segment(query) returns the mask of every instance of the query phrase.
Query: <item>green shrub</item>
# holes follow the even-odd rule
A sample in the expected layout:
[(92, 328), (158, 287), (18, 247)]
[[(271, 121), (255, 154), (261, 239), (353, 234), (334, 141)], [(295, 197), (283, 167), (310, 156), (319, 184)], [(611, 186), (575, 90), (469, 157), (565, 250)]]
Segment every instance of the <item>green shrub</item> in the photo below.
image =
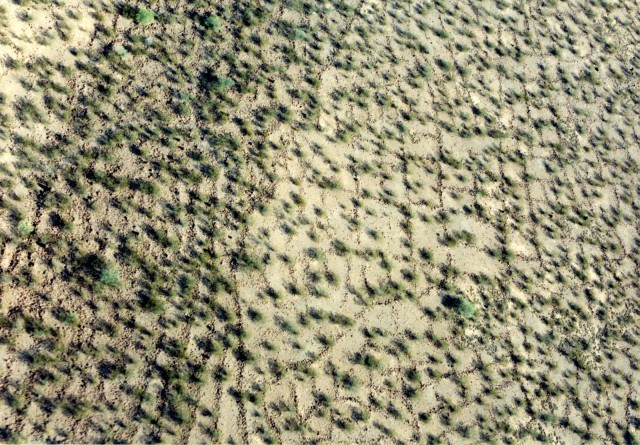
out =
[(216, 90), (220, 90), (220, 91), (228, 89), (232, 87), (235, 83), (232, 78), (224, 77), (219, 77), (214, 81), (213, 86)]
[(22, 237), (26, 237), (32, 233), (33, 233), (34, 229), (33, 225), (28, 221), (26, 220), (22, 220), (18, 222), (17, 226), (17, 230), (18, 234)]
[(365, 354), (357, 353), (355, 357), (355, 363), (362, 365), (370, 369), (378, 369), (381, 367), (381, 363), (379, 359), (372, 355), (368, 353)]
[(117, 268), (113, 266), (106, 266), (102, 271), (100, 277), (100, 282), (105, 285), (112, 287), (116, 287), (119, 283), (119, 272)]
[(144, 8), (140, 8), (137, 12), (135, 16), (135, 20), (138, 24), (143, 25), (148, 25), (154, 22), (155, 16), (154, 12)]
[(293, 39), (296, 40), (300, 41), (301, 40), (308, 40), (309, 38), (307, 34), (301, 29), (297, 28), (299, 29), (295, 29), (293, 36)]
[(208, 16), (204, 21), (205, 26), (212, 29), (218, 32), (221, 28), (221, 23), (220, 19), (216, 16)]
[(449, 308), (454, 309), (461, 315), (466, 318), (472, 318), (476, 312), (476, 308), (474, 304), (470, 301), (465, 298), (451, 295), (444, 295), (442, 298), (442, 302), (444, 306)]
[(462, 299), (458, 307), (457, 308), (458, 312), (463, 316), (467, 318), (472, 318), (476, 311), (475, 305), (472, 302), (468, 301), (470, 300)]
[(127, 57), (129, 53), (128, 52), (122, 45), (117, 45), (119, 46), (114, 47), (114, 52), (119, 56), (122, 58), (123, 58)]
[(442, 70), (446, 72), (449, 72), (453, 69), (453, 65), (449, 62), (443, 59), (437, 59), (436, 63)]

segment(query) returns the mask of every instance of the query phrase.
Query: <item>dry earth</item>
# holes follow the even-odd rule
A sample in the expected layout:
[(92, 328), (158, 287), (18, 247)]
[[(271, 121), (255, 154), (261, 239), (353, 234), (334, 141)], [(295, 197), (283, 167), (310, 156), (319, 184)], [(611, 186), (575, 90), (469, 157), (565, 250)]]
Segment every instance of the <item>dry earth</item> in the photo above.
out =
[(639, 348), (640, 148), (640, 3), (631, 0), (435, 1), (329, 0), (154, 0), (126, 3), (86, 0), (0, 0), (0, 442), (101, 443), (556, 443), (640, 444)]

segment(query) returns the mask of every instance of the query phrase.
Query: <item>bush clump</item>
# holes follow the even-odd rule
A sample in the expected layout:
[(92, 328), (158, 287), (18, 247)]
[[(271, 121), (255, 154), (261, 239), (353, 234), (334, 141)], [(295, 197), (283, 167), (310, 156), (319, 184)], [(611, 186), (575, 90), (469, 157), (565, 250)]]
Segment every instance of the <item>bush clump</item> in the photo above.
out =
[(118, 286), (119, 282), (119, 272), (117, 268), (113, 266), (106, 266), (101, 272), (99, 281), (103, 284), (112, 287)]
[(213, 84), (213, 88), (220, 91), (226, 90), (234, 86), (235, 82), (231, 78), (225, 77), (219, 77), (214, 80)]
[(206, 17), (204, 21), (205, 26), (214, 30), (215, 31), (219, 31), (221, 28), (221, 23), (220, 19), (216, 16), (211, 15), (211, 16)]
[(459, 314), (466, 318), (472, 318), (476, 312), (476, 308), (474, 304), (466, 298), (450, 295), (444, 295), (442, 298), (442, 302), (445, 307), (456, 310)]
[(154, 12), (150, 10), (144, 8), (140, 8), (137, 12), (135, 16), (135, 20), (138, 24), (143, 25), (148, 25), (154, 22), (155, 16)]
[(18, 233), (21, 237), (26, 237), (32, 233), (33, 233), (34, 229), (33, 225), (28, 221), (26, 220), (23, 220), (19, 221), (16, 228)]

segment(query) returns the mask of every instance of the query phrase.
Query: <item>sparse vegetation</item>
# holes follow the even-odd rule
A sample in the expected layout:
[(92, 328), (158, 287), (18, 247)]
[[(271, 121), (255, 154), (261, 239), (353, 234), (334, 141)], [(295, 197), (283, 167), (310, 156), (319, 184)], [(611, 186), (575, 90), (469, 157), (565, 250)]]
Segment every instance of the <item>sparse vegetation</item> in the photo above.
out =
[(343, 0), (117, 2), (16, 0), (0, 4), (0, 263), (1, 443), (425, 443), (637, 443), (639, 217), (638, 4), (630, 1), (509, 2), (504, 0), (399, 2)]

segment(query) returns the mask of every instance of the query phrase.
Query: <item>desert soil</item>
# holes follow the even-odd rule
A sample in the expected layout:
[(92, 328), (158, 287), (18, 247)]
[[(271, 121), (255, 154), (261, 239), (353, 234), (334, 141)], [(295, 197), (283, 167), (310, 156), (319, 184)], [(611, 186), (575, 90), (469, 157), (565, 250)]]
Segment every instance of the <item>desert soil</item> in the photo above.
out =
[(637, 1), (379, 0), (163, 0), (123, 3), (71, 0), (0, 0), (0, 442), (103, 443), (470, 443), (639, 444), (639, 374), (640, 161), (640, 6)]

